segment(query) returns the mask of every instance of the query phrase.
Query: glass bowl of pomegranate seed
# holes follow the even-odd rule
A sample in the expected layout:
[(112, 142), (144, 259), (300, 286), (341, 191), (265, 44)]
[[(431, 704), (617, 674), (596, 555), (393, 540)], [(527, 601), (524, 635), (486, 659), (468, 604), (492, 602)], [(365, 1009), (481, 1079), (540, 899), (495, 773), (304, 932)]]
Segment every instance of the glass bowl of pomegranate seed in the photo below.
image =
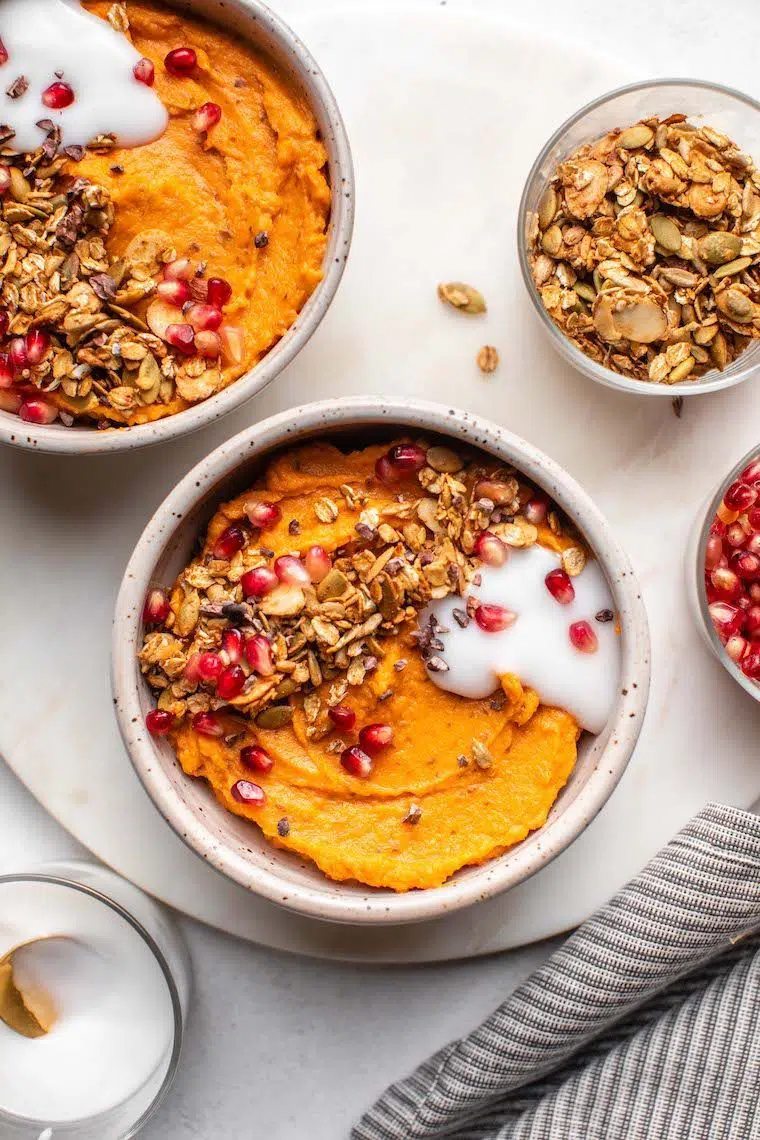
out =
[[(723, 320), (716, 293), (725, 288), (742, 294), (735, 300), (747, 310), (740, 319), (753, 322), (755, 259), (742, 256), (752, 248), (743, 238), (756, 223), (745, 213), (738, 222), (727, 207), (720, 215), (710, 208), (691, 210), (686, 192), (674, 204), (666, 187), (661, 198), (639, 174), (651, 160), (664, 164), (660, 144), (685, 177), (680, 189), (689, 186), (687, 165), (658, 132), (686, 121), (679, 147), (689, 157), (686, 131), (703, 130), (730, 146), (743, 166), (730, 166), (740, 183), (760, 156), (760, 103), (740, 91), (701, 80), (669, 78), (636, 83), (608, 92), (576, 111), (545, 143), (528, 174), (518, 212), (517, 245), (522, 277), (534, 311), (553, 348), (571, 366), (596, 382), (627, 393), (671, 398), (713, 392), (739, 384), (750, 377), (760, 365), (760, 340), (736, 336), (741, 325)], [(628, 146), (614, 155), (619, 164), (619, 182), (608, 181), (605, 194), (587, 203), (579, 201), (586, 186), (602, 175), (601, 164), (577, 152), (609, 135), (611, 147), (618, 136)], [(575, 154), (578, 158), (575, 187), (560, 185), (557, 168)], [(721, 265), (714, 250), (702, 257), (702, 241), (719, 238), (732, 249)], [(634, 259), (624, 260), (628, 237), (650, 246), (651, 262), (633, 249)], [(578, 205), (572, 216), (564, 208), (568, 191), (577, 195)], [(738, 185), (735, 209), (741, 212), (742, 186)], [(626, 233), (618, 226), (621, 219), (629, 224)], [(659, 293), (659, 313), (652, 298)], [(608, 291), (607, 306), (598, 304)], [(746, 201), (755, 199), (749, 186)]]
[(760, 444), (741, 459), (711, 498), (704, 513), (700, 512), (687, 552), (687, 584), (693, 611), (705, 642), (739, 684), (756, 699), (760, 701)]

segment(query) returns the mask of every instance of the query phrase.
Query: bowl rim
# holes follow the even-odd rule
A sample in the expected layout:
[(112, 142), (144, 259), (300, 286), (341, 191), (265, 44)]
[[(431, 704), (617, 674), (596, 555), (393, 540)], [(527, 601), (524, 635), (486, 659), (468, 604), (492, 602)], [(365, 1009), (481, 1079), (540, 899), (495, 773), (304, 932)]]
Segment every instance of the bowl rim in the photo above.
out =
[[(603, 807), (625, 770), (641, 730), (649, 690), (650, 652), (648, 624), (641, 593), (630, 563), (601, 512), (577, 482), (543, 452), (497, 424), (452, 407), (419, 400), (394, 401), (381, 396), (355, 396), (302, 405), (254, 424), (222, 444), (193, 467), (163, 501), (145, 528), (128, 563), (116, 603), (113, 626), (112, 677), (115, 710), (125, 746), (138, 777), (159, 812), (189, 847), (229, 879), (273, 902), (311, 917), (365, 925), (401, 923), (436, 917), (489, 898), (526, 879), (567, 847)], [(143, 603), (157, 562), (187, 512), (212, 489), (219, 501), (225, 496), (224, 484), (245, 460), (308, 437), (329, 436), (331, 431), (374, 426), (382, 431), (384, 423), (447, 435), (484, 449), (514, 465), (548, 491), (575, 518), (605, 568), (622, 626), (620, 687), (604, 745), (584, 783), (561, 812), (534, 833), (542, 839), (526, 847), (529, 838), (477, 869), (483, 873), (465, 879), (452, 878), (440, 887), (398, 894), (389, 890), (363, 887), (361, 893), (342, 893), (342, 885), (324, 877), (325, 887), (294, 883), (268, 868), (258, 867), (216, 840), (187, 803), (180, 802), (158, 760), (158, 748), (144, 726), (141, 693), (145, 693), (136, 651), (141, 636)]]
[(520, 199), (517, 216), (517, 249), (522, 279), (539, 321), (550, 337), (552, 345), (571, 366), (596, 382), (616, 390), (643, 396), (656, 397), (696, 396), (730, 388), (749, 379), (760, 367), (760, 362), (749, 363), (728, 378), (717, 374), (716, 378), (673, 384), (632, 379), (603, 366), (594, 361), (573, 344), (551, 319), (543, 305), (531, 273), (525, 236), (528, 211), (528, 198), (540, 169), (555, 146), (559, 144), (567, 131), (591, 112), (620, 96), (642, 90), (686, 86), (717, 92), (735, 99), (755, 111), (760, 113), (760, 102), (744, 92), (725, 84), (687, 77), (667, 77), (659, 79), (641, 80), (615, 88), (588, 102), (566, 119), (552, 134), (540, 150), (528, 173)]
[(760, 444), (756, 444), (733, 467), (728, 476), (724, 477), (697, 516), (696, 524), (698, 531), (697, 542), (688, 549), (687, 573), (690, 580), (687, 584), (693, 592), (701, 630), (714, 654), (733, 679), (756, 701), (760, 701), (760, 684), (747, 677), (733, 660), (727, 654), (710, 617), (703, 576), (705, 564), (706, 548), (711, 526), (726, 490), (752, 461), (760, 456)]
[[(0, 411), (0, 443), (40, 452), (75, 455), (119, 453), (174, 440), (212, 424), (258, 395), (289, 365), (313, 335), (329, 309), (343, 275), (351, 244), (355, 212), (355, 176), (348, 134), (334, 94), (322, 70), (308, 48), (290, 26), (260, 0), (233, 0), (234, 6), (249, 21), (251, 30), (259, 29), (277, 43), (283, 59), (289, 59), (294, 75), (317, 119), (326, 149), (332, 196), (327, 245), (322, 264), (323, 276), (287, 331), (250, 370), (216, 394), (177, 414), (126, 429), (64, 428), (60, 425), (33, 425), (8, 412)], [(221, 3), (210, 18), (219, 23), (227, 6)]]

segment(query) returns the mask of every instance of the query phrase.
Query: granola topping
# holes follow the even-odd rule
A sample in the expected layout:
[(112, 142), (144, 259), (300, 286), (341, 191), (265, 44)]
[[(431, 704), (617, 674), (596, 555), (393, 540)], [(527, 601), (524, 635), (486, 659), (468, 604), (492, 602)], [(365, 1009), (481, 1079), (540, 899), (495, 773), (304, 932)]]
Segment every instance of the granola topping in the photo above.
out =
[(582, 146), (559, 165), (530, 222), (528, 238), (531, 271), (543, 303), (556, 325), (582, 352), (597, 363), (636, 380), (671, 384), (697, 379), (713, 368), (724, 370), (760, 332), (760, 174), (751, 158), (727, 137), (708, 126), (696, 126), (680, 113), (664, 119), (653, 117)]
[[(350, 537), (329, 552), (316, 546), (275, 555), (266, 542), (267, 530), (280, 525), (280, 510), (269, 508), (266, 491), (255, 489), (224, 509), (230, 525), (207, 541), (203, 551), (186, 569), (172, 588), (170, 614), (148, 626), (141, 655), (142, 670), (158, 695), (158, 706), (180, 718), (221, 709), (264, 728), (291, 721), (290, 698), (300, 694), (306, 700), (307, 736), (317, 740), (354, 715), (344, 709), (346, 694), (362, 685), (384, 655), (384, 642), (404, 632), (432, 674), (451, 667), (442, 655), (444, 629), (433, 618), (416, 630), (417, 615), (432, 601), (462, 595), (479, 580), (478, 536), (486, 531), (507, 548), (536, 544), (539, 530), (522, 516), (523, 507), (534, 500), (535, 490), (520, 481), (513, 470), (440, 444), (398, 443), (387, 454), (422, 454), (422, 465), (400, 482), (386, 506), (365, 506), (372, 498), (372, 488), (341, 487), (341, 498), (325, 495), (315, 500), (314, 515), (326, 534), (342, 519)], [(218, 679), (202, 677), (194, 663), (207, 654), (219, 654), (220, 666), (233, 665), (243, 685), (239, 693), (220, 692)], [(223, 646), (228, 631), (238, 630), (245, 648), (239, 661), (230, 662)], [(327, 705), (309, 698), (326, 681), (334, 683)], [(461, 604), (454, 609), (454, 622), (465, 627), (471, 618)], [(291, 542), (297, 542), (299, 530), (290, 519), (282, 521)], [(163, 606), (146, 606), (146, 617), (165, 614)], [(568, 556), (582, 557), (581, 547), (568, 544)], [(403, 672), (408, 662), (403, 657), (394, 663), (394, 672)], [(251, 526), (250, 517), (266, 521), (266, 527)], [(483, 497), (483, 487), (490, 489), (493, 499)]]

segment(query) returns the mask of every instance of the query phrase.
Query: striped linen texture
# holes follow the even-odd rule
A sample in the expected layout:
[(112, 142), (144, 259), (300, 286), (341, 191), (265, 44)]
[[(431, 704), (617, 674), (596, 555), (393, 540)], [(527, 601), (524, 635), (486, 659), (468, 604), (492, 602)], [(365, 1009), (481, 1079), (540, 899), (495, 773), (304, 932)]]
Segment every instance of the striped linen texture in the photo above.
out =
[(391, 1086), (353, 1129), (352, 1140), (423, 1140), (438, 1136), (463, 1140), (714, 1140), (760, 1140), (760, 816), (712, 803), (699, 813), (639, 874), (574, 933), (561, 948), (472, 1033), (440, 1050), (408, 1077)]

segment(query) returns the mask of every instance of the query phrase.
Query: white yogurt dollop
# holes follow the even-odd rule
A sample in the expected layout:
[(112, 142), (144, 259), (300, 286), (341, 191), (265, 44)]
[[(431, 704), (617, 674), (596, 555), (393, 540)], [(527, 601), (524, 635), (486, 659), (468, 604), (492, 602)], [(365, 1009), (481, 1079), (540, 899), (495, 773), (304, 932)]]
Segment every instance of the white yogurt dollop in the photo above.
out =
[[(498, 568), (483, 566), (480, 571), (481, 583), (467, 591), (480, 602), (500, 605), (517, 614), (515, 623), (502, 632), (484, 632), (473, 619), (462, 629), (454, 616), (454, 610), (462, 610), (467, 602), (461, 597), (450, 597), (430, 603), (420, 614), (420, 627), (426, 626), (432, 614), (445, 632), (436, 633), (445, 647), (439, 654), (449, 666), (448, 671), (427, 674), (438, 687), (470, 699), (483, 699), (499, 688), (499, 677), (511, 672), (539, 694), (542, 703), (567, 710), (586, 731), (601, 733), (611, 712), (619, 682), (620, 664), (620, 637), (615, 631), (616, 622), (597, 622), (596, 613), (613, 607), (612, 596), (597, 561), (589, 561), (581, 574), (572, 578), (576, 598), (569, 605), (558, 604), (545, 585), (545, 576), (560, 565), (557, 555), (537, 544), (523, 549), (512, 549), (505, 564)], [(569, 640), (569, 625), (582, 620), (588, 621), (598, 639), (598, 652), (588, 654), (576, 650)]]
[[(99, 134), (114, 134), (119, 145), (131, 147), (144, 144), (163, 134), (168, 122), (168, 112), (154, 91), (134, 78), (133, 68), (141, 56), (131, 43), (107, 22), (83, 10), (77, 0), (0, 0), (0, 37), (10, 58), (0, 68), (0, 122), (17, 132), (10, 145), (21, 151), (32, 151), (44, 141), (47, 133), (35, 124), (47, 118), (62, 129), (62, 146), (85, 145)], [(42, 92), (59, 79), (73, 87), (76, 100), (63, 110), (52, 110), (42, 103)], [(7, 95), (8, 88), (22, 75), (29, 83), (28, 89), (16, 100)]]

